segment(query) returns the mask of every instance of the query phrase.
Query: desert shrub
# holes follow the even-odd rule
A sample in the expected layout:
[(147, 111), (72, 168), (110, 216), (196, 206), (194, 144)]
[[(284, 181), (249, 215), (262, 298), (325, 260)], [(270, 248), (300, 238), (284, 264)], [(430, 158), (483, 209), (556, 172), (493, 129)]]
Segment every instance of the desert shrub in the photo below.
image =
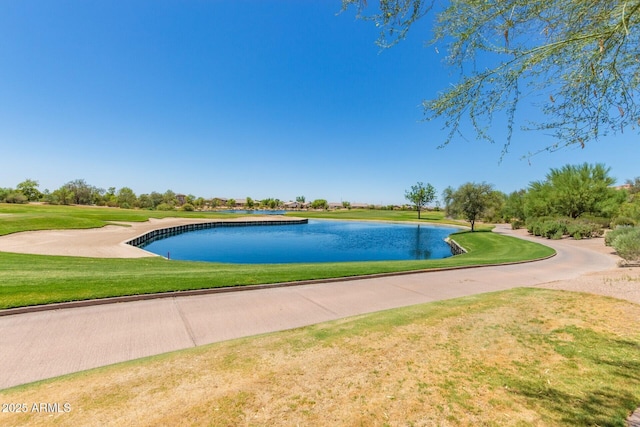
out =
[(629, 231), (622, 233), (613, 240), (612, 245), (620, 257), (628, 261), (640, 261), (640, 228), (635, 227), (629, 229)]
[(602, 236), (603, 230), (600, 224), (595, 223), (583, 220), (576, 220), (568, 226), (567, 234), (575, 239), (590, 238)]
[(14, 191), (10, 188), (6, 188), (0, 187), (0, 202), (5, 202), (6, 198), (9, 194), (13, 192)]
[(616, 218), (611, 222), (611, 227), (614, 228), (620, 226), (626, 227), (627, 226), (635, 226), (637, 222), (633, 219), (629, 217), (624, 216), (620, 216)]
[(160, 203), (156, 208), (157, 210), (164, 211), (168, 211), (173, 210), (173, 207), (170, 205), (166, 203)]
[(611, 219), (609, 218), (590, 215), (581, 215), (579, 219), (579, 220), (590, 223), (596, 224), (600, 226), (600, 228), (610, 228), (611, 224)]
[(538, 236), (546, 237), (550, 239), (559, 239), (567, 235), (577, 239), (597, 237), (603, 235), (602, 221), (599, 223), (593, 222), (583, 219), (559, 218), (542, 217), (540, 218), (527, 220), (527, 228), (530, 234)]
[(511, 221), (511, 226), (513, 230), (519, 229), (526, 225), (525, 224), (522, 220), (515, 220)]
[(633, 231), (635, 229), (632, 227), (619, 227), (606, 233), (605, 238), (604, 236), (606, 246), (613, 246), (613, 244), (614, 240), (620, 236), (628, 233)]
[(23, 194), (19, 192), (10, 192), (5, 198), (5, 202), (7, 203), (24, 204), (28, 202), (28, 201), (27, 197)]
[(561, 238), (565, 234), (566, 230), (566, 226), (560, 221), (556, 220), (550, 220), (546, 221), (541, 224), (541, 235), (550, 239), (555, 237), (553, 236), (560, 236), (555, 238)]
[(538, 236), (542, 236), (542, 230), (543, 224), (547, 222), (556, 219), (552, 217), (544, 216), (542, 217), (533, 217), (527, 218), (526, 223), (526, 227), (529, 233)]
[(190, 212), (195, 210), (194, 206), (188, 202), (181, 207), (181, 210), (185, 211), (189, 211)]

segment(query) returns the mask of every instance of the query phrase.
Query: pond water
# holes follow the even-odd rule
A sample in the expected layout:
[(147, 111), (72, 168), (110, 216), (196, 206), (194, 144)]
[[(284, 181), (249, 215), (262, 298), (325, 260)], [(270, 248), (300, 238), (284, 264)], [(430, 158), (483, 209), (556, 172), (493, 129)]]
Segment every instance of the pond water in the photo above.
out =
[(451, 256), (450, 248), (443, 239), (458, 229), (450, 227), (441, 227), (411, 224), (396, 224), (365, 222), (309, 220), (308, 224), (259, 226), (226, 227), (207, 229), (180, 234), (154, 241), (144, 246), (145, 250), (171, 259), (246, 264), (273, 263), (302, 263), (360, 261), (437, 259)]

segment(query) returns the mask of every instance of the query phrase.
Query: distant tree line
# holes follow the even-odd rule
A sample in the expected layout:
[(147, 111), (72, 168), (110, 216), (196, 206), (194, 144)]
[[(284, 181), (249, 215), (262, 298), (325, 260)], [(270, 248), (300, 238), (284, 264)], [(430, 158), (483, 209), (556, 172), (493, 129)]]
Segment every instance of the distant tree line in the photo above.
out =
[[(52, 191), (46, 189), (40, 192), (38, 180), (27, 179), (13, 188), (0, 188), (0, 202), (9, 203), (17, 203), (40, 202), (57, 205), (86, 205), (116, 207), (130, 209), (167, 210), (181, 209), (187, 211), (220, 208), (237, 208), (236, 199), (210, 198), (197, 197), (191, 194), (186, 195), (178, 194), (171, 190), (167, 190), (162, 193), (156, 192), (146, 193), (138, 195), (129, 187), (103, 189), (89, 184), (83, 179), (78, 179), (71, 181)], [(247, 197), (244, 206), (250, 209), (258, 208), (271, 209), (284, 208), (284, 202), (276, 198), (269, 198), (262, 200), (257, 200)]]

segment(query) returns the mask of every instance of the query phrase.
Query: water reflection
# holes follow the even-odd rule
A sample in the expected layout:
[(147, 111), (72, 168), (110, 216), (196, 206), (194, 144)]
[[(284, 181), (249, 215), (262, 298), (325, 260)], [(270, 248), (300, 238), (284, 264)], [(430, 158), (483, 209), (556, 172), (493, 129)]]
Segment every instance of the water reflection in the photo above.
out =
[(190, 232), (155, 241), (145, 246), (145, 250), (164, 256), (170, 252), (172, 259), (207, 261), (234, 263), (286, 263), (397, 260), (413, 260), (445, 258), (451, 256), (450, 248), (443, 240), (458, 229), (454, 228), (412, 224), (396, 224), (365, 222), (310, 220), (309, 224), (220, 228)]
[(423, 234), (419, 224), (415, 228), (413, 249), (410, 252), (412, 259), (430, 259), (432, 255), (428, 245), (423, 245), (421, 239)]

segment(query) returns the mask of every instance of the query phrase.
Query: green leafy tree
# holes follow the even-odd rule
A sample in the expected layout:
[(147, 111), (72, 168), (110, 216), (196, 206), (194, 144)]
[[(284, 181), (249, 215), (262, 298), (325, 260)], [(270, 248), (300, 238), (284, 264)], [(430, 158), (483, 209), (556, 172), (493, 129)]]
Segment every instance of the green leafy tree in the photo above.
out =
[(162, 195), (162, 202), (171, 206), (174, 207), (177, 203), (176, 193), (173, 191), (169, 189)]
[(486, 222), (492, 223), (496, 223), (503, 222), (503, 218), (502, 214), (505, 203), (507, 196), (502, 192), (497, 190), (493, 190), (489, 195), (487, 202), (487, 205), (482, 215), (482, 220)]
[(152, 209), (154, 208), (152, 199), (151, 198), (149, 194), (141, 194), (138, 198), (137, 206), (143, 209)]
[(39, 185), (38, 181), (33, 180), (27, 179), (20, 183), (15, 188), (20, 192), (26, 197), (27, 201), (38, 201), (42, 197), (42, 193), (38, 189)]
[(526, 190), (522, 189), (521, 190), (515, 191), (511, 193), (506, 197), (504, 205), (502, 211), (502, 215), (504, 219), (508, 221), (516, 219), (524, 221), (526, 218), (524, 207), (525, 200)]
[(617, 211), (624, 200), (625, 194), (610, 187), (616, 180), (609, 176), (610, 169), (601, 164), (592, 165), (586, 163), (579, 165), (566, 165), (558, 169), (552, 168), (544, 181), (531, 182), (525, 200), (525, 212), (527, 217), (536, 217), (554, 215), (575, 218), (587, 213), (598, 216), (612, 217)]
[(164, 202), (164, 196), (160, 193), (154, 191), (149, 194), (149, 198), (151, 199), (152, 207), (153, 209), (157, 208), (160, 204)]
[(205, 205), (205, 199), (202, 197), (197, 197), (194, 201), (193, 203), (194, 207), (198, 209), (202, 209)]
[(315, 199), (311, 204), (311, 208), (314, 209), (328, 209), (329, 205), (326, 199)]
[(131, 188), (127, 187), (123, 187), (118, 190), (117, 197), (117, 202), (119, 207), (124, 208), (131, 208), (136, 205), (138, 200), (136, 195)]
[(61, 189), (63, 189), (63, 193), (69, 197), (63, 197), (63, 204), (68, 204), (70, 203), (82, 205), (87, 205), (95, 203), (96, 199), (99, 194), (99, 190), (97, 188), (86, 183), (85, 179), (76, 179), (65, 184)]
[(492, 184), (482, 183), (474, 183), (470, 182), (462, 185), (455, 190), (449, 186), (443, 193), (446, 206), (445, 208), (447, 215), (454, 217), (462, 217), (471, 223), (471, 232), (475, 231), (475, 222), (481, 218), (494, 201), (494, 192)]
[(505, 113), (507, 130), (506, 151), (516, 121), (515, 110), (530, 95), (531, 104), (545, 116), (539, 123), (528, 124), (527, 128), (542, 129), (553, 134), (558, 142), (547, 149), (551, 150), (574, 144), (581, 146), (606, 134), (622, 132), (627, 129), (635, 130), (640, 118), (640, 107), (637, 102), (640, 82), (640, 62), (636, 59), (640, 40), (640, 3), (636, 0), (589, 1), (507, 0), (495, 1), (457, 0), (448, 2), (437, 12), (433, 11), (436, 0), (378, 0), (377, 7), (364, 0), (342, 0), (343, 10), (355, 7), (360, 18), (373, 21), (380, 32), (378, 43), (384, 48), (391, 46), (404, 38), (411, 27), (431, 12), (438, 15), (427, 19), (434, 22), (432, 46), (436, 52), (441, 52), (447, 65), (458, 71), (458, 81), (448, 86), (434, 99), (423, 102), (427, 119), (444, 118), (448, 136), (443, 144), (449, 143), (460, 132), (462, 123), (470, 122), (479, 138), (492, 141), (489, 129), (496, 113)]
[(117, 206), (117, 201), (116, 188), (114, 187), (109, 187), (103, 196), (103, 202), (108, 206), (113, 207)]
[(75, 202), (75, 197), (74, 193), (69, 186), (64, 185), (58, 189), (54, 190), (51, 195), (50, 203), (55, 204), (59, 204), (66, 205), (71, 204)]
[(10, 188), (6, 188), (0, 187), (0, 202), (5, 202), (6, 198), (9, 194), (13, 192), (14, 191)]
[(247, 208), (252, 209), (255, 207), (255, 203), (253, 199), (251, 197), (247, 197), (246, 200), (246, 204)]
[(405, 198), (413, 204), (418, 214), (418, 219), (420, 219), (420, 215), (421, 211), (427, 204), (432, 202), (435, 198), (436, 192), (435, 188), (429, 183), (425, 184), (419, 182), (415, 185), (411, 186), (411, 189), (405, 192)]

